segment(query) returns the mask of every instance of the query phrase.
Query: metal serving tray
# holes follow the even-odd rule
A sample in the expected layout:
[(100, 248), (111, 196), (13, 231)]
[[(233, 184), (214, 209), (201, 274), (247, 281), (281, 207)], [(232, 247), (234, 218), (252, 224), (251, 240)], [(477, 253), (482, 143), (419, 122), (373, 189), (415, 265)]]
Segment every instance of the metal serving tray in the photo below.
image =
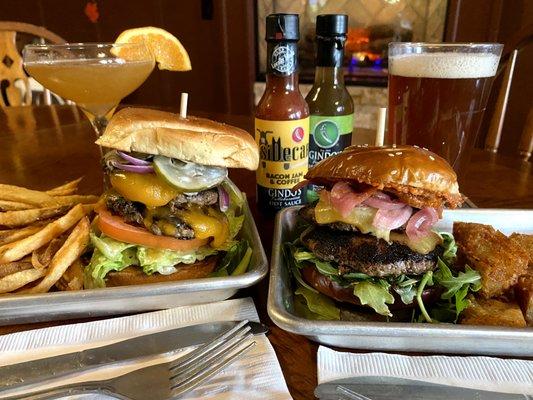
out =
[[(293, 293), (290, 274), (282, 256), (282, 244), (287, 241), (294, 240), (298, 207), (291, 207), (280, 212), (276, 218), (267, 309), (269, 315), (276, 325), (287, 331), (306, 336), (310, 339), (326, 345), (357, 349), (398, 351), (482, 354), (493, 355), (533, 356), (533, 328), (524, 328), (486, 327), (446, 324), (328, 321), (308, 320), (295, 315), (293, 304)], [(491, 225), (507, 234), (514, 232), (533, 233), (533, 210), (462, 209), (445, 211), (442, 219), (437, 226), (438, 230), (451, 231), (453, 221), (477, 222)]]
[(248, 240), (253, 251), (248, 272), (239, 276), (195, 279), (172, 282), (74, 291), (57, 292), (29, 295), (6, 295), (0, 296), (0, 325), (6, 325), (30, 322), (47, 321), (53, 320), (123, 314), (169, 308), (179, 306), (219, 301), (227, 299), (235, 294), (239, 289), (251, 286), (258, 282), (267, 274), (268, 268), (267, 260), (254, 220), (246, 203), (244, 207), (245, 220), (240, 236)]

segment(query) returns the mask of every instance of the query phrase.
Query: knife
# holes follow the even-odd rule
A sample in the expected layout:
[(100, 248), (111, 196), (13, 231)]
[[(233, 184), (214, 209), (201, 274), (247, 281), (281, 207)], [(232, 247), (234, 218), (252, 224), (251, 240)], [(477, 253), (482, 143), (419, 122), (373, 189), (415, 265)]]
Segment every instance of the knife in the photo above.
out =
[(389, 377), (355, 377), (326, 382), (317, 386), (314, 393), (320, 400), (388, 400), (393, 399), (416, 400), (510, 400), (533, 400), (533, 396), (529, 396), (525, 394), (514, 394), (489, 391), (444, 385), (409, 379)]
[[(119, 363), (150, 356), (174, 352), (182, 348), (202, 344), (229, 330), (241, 321), (224, 321), (183, 327), (145, 335), (125, 340), (108, 345), (36, 360), (18, 363), (0, 367), (0, 393), (12, 390), (20, 386), (25, 387), (74, 373), (85, 372), (106, 365)], [(268, 332), (268, 328), (263, 324), (255, 322), (248, 322), (254, 335)]]

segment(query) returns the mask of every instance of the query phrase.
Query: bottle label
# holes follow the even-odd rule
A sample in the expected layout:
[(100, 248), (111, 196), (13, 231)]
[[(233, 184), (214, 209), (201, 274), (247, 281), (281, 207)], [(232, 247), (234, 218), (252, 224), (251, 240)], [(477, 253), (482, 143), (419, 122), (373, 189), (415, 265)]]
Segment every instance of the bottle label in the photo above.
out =
[(267, 73), (273, 73), (277, 75), (286, 76), (293, 74), (297, 69), (297, 46), (296, 42), (290, 42), (269, 43), (267, 48), (268, 52), (267, 63), (268, 66)]
[(310, 140), (309, 165), (312, 166), (324, 159), (332, 155), (339, 153), (345, 148), (351, 145), (353, 125), (353, 114), (338, 116), (321, 116), (315, 115), (310, 117)]
[(309, 142), (309, 118), (286, 121), (271, 121), (255, 118), (255, 137), (259, 147), (260, 157), (260, 163), (257, 171), (258, 199), (261, 208), (274, 211), (287, 207), (302, 204), (305, 197), (305, 189), (301, 188), (292, 193), (291, 188), (304, 179), (304, 176), (308, 170)]

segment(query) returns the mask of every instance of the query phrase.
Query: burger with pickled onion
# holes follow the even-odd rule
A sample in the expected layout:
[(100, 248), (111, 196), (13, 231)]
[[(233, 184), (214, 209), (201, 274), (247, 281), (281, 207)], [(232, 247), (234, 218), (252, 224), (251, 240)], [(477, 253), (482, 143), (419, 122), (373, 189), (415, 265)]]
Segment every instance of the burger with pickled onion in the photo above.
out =
[(300, 295), (309, 312), (319, 318), (339, 318), (339, 306), (348, 305), (350, 309), (366, 310), (389, 319), (400, 310), (416, 310), (408, 313), (412, 319), (415, 314), (423, 320), (432, 320), (431, 311), (434, 305), (439, 304), (439, 310), (446, 309), (450, 318), (432, 317), (441, 320), (455, 320), (466, 304), (465, 297), (469, 291), (478, 289), (479, 275), (473, 270), (453, 271), (453, 260), (455, 256), (455, 243), (451, 235), (438, 233), (433, 229), (445, 207), (454, 208), (462, 205), (463, 197), (459, 191), (456, 174), (446, 161), (430, 151), (414, 146), (352, 147), (324, 160), (308, 171), (301, 185), (311, 184), (319, 186), (316, 201), (300, 209), (298, 215), (307, 222), (307, 227), (295, 242), (286, 244), (286, 254), (297, 283), (296, 295)]
[(248, 133), (235, 127), (196, 117), (183, 118), (175, 114), (151, 109), (124, 108), (112, 118), (104, 133), (96, 142), (105, 149), (104, 168), (108, 187), (99, 204), (91, 238), (94, 249), (90, 262), (85, 270), (86, 287), (116, 286), (207, 277), (215, 274), (219, 276), (242, 272), (250, 260), (251, 250), (245, 241), (236, 239), (245, 218), (242, 212), (244, 196), (228, 177), (228, 168), (244, 168), (255, 170), (258, 164), (258, 151), (256, 143)]

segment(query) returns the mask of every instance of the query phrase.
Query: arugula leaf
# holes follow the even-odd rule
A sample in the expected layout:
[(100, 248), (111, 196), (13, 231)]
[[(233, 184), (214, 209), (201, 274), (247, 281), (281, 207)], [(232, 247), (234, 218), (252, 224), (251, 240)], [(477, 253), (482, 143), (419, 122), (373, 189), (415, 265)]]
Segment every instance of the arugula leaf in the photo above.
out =
[(306, 283), (304, 279), (303, 279), (299, 270), (299, 265), (294, 256), (294, 254), (297, 249), (296, 245), (294, 243), (286, 242), (283, 248), (285, 259), (289, 266), (290, 271), (298, 283), (309, 290), (318, 293), (316, 290)]
[(296, 297), (302, 296), (308, 309), (311, 313), (302, 312), (310, 319), (327, 320), (340, 320), (340, 309), (336, 307), (334, 301), (330, 298), (314, 290), (309, 290), (308, 288), (299, 285), (295, 292)]
[(370, 306), (379, 314), (386, 316), (393, 316), (386, 304), (394, 304), (394, 298), (390, 292), (380, 283), (376, 284), (369, 281), (363, 281), (356, 284), (354, 288), (354, 295), (358, 297), (361, 303), (361, 304)]
[(427, 322), (433, 322), (432, 318), (429, 315), (425, 307), (422, 296), (424, 289), (426, 285), (431, 286), (433, 285), (433, 271), (427, 271), (424, 275), (418, 287), (416, 295), (417, 302), (422, 315)]
[(444, 250), (443, 254), (442, 259), (446, 264), (450, 265), (454, 265), (456, 258), (457, 250), (457, 246), (454, 238), (452, 234), (447, 232), (440, 232), (440, 236), (442, 237)]

